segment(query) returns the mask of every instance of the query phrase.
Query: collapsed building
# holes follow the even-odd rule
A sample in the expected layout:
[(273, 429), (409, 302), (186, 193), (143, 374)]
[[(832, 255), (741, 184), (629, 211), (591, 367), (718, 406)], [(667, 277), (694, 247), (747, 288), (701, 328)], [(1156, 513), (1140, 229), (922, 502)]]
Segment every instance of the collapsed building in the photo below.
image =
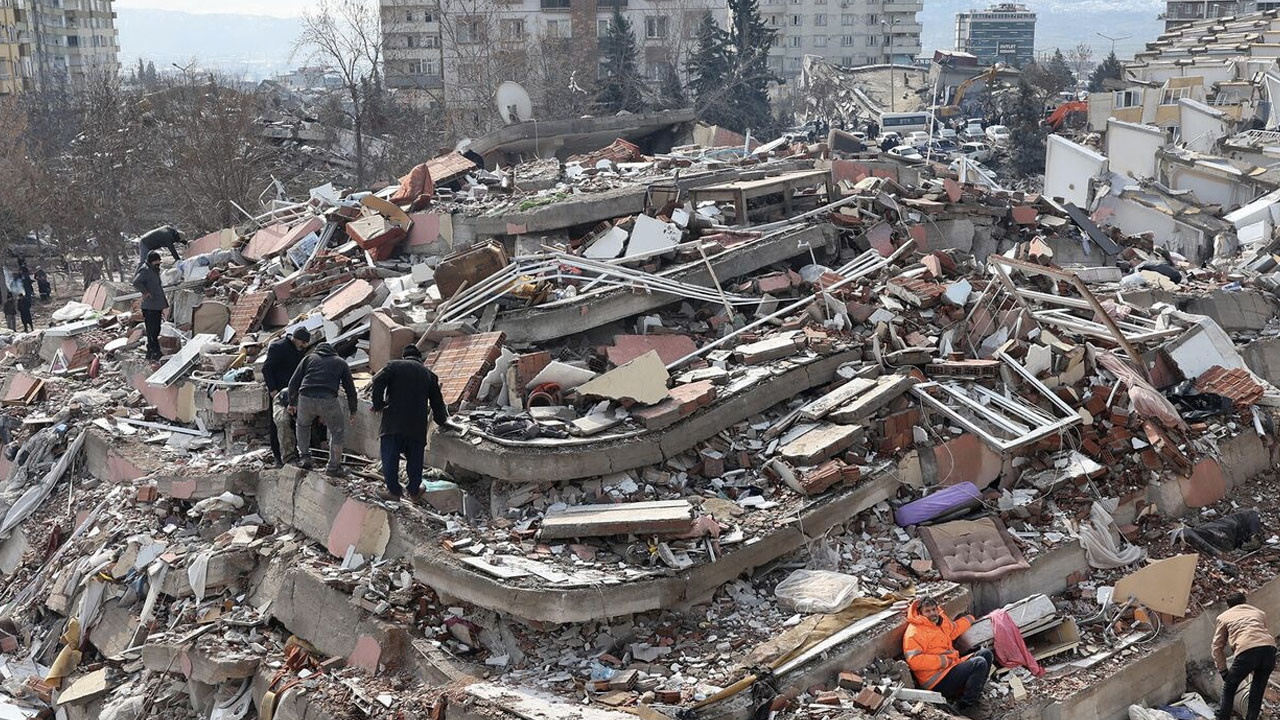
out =
[[(629, 121), (668, 149), (648, 152), (624, 137), (624, 118), (566, 121), (562, 143), (518, 127), (422, 164), (395, 186), (355, 193), (321, 185), (301, 202), (272, 201), (252, 223), (204, 235), (163, 275), (173, 308), (161, 334), (167, 360), (143, 362), (137, 293), (103, 280), (57, 311), (49, 329), (6, 336), (0, 541), (0, 670), (5, 717), (124, 718), (543, 718), (950, 717), (938, 694), (917, 689), (900, 658), (906, 600), (928, 594), (955, 612), (1007, 609), (1045, 674), (1012, 667), (991, 681), (986, 706), (1000, 717), (1121, 718), (1133, 704), (1204, 714), (1215, 693), (1207, 638), (1227, 588), (1245, 588), (1256, 606), (1280, 614), (1280, 515), (1271, 490), (1278, 391), (1255, 344), (1278, 325), (1264, 251), (1215, 239), (1270, 220), (1270, 203), (1236, 219), (1138, 179), (1090, 148), (1055, 138), (1048, 158), (1104, 159), (1037, 195), (959, 181), (939, 166), (782, 141), (749, 149), (679, 144), (681, 117)], [(269, 340), (299, 326), (339, 348), (365, 397), (348, 437), (345, 480), (272, 464), (264, 439), (269, 401), (255, 369)], [(424, 503), (379, 501), (377, 430), (367, 399), (370, 377), (411, 342), (423, 349), (461, 432), (432, 431)], [(1100, 196), (1161, 212), (1201, 234), (1135, 231), (1101, 210)], [(960, 640), (966, 648), (991, 645), (993, 624), (983, 620)], [(1222, 250), (1203, 267), (1197, 241)], [(582, 149), (583, 134), (616, 136)]]

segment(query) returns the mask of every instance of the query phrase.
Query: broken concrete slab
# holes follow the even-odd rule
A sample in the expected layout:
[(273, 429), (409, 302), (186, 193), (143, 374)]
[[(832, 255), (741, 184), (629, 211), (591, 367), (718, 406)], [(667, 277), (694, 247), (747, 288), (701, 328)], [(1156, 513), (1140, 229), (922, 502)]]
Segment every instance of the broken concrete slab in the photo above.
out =
[(779, 449), (780, 455), (785, 459), (798, 465), (814, 465), (841, 453), (848, 449), (864, 435), (864, 427), (855, 425), (841, 425), (822, 423)]
[(636, 358), (579, 386), (575, 389), (578, 394), (584, 397), (604, 398), (619, 401), (632, 401), (647, 405), (656, 404), (669, 396), (668, 387), (669, 375), (663, 362), (656, 351), (652, 350)]
[(598, 537), (618, 535), (684, 534), (693, 529), (695, 513), (693, 506), (686, 500), (639, 502), (576, 506), (557, 512), (547, 514), (543, 519), (538, 536), (544, 540), (583, 537)]

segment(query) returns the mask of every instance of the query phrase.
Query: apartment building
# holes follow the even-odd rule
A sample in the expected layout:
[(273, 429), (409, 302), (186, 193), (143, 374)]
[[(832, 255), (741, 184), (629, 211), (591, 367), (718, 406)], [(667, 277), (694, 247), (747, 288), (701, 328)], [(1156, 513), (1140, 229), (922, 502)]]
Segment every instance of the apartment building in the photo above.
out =
[(1034, 58), (1036, 14), (1021, 4), (1001, 3), (982, 10), (971, 10), (957, 13), (956, 20), (954, 49), (974, 55), (982, 65), (993, 65), (999, 63), (1020, 67), (1031, 63)]
[(765, 21), (778, 32), (769, 60), (773, 71), (785, 80), (799, 76), (805, 55), (820, 56), (832, 63), (849, 67), (883, 64), (912, 64), (921, 51), (921, 24), (915, 15), (923, 9), (923, 0), (760, 0), (760, 8)]
[(119, 45), (112, 0), (0, 0), (0, 94), (65, 83), (73, 88), (83, 87), (96, 73), (119, 73)]
[(1275, 9), (1280, 3), (1273, 0), (1167, 0), (1165, 12), (1159, 17), (1165, 22), (1165, 31), (1172, 30), (1195, 21), (1250, 13), (1262, 9)]

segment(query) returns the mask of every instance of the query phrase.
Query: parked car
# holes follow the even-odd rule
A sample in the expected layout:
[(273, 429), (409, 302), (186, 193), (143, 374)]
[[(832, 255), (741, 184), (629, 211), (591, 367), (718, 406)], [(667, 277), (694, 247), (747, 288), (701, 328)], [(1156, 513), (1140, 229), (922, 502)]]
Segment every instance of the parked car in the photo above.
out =
[(900, 145), (889, 150), (889, 154), (909, 160), (924, 160), (923, 156), (917, 148), (911, 145)]
[(882, 132), (877, 139), (882, 148), (886, 142), (892, 141), (892, 146), (891, 147), (903, 144), (903, 138), (899, 133), (891, 131), (889, 132)]
[(965, 139), (972, 140), (984, 140), (986, 136), (980, 119), (969, 119), (964, 129), (961, 134)]
[(1010, 132), (1007, 126), (999, 125), (994, 125), (987, 128), (985, 132), (988, 140), (997, 145), (1007, 143), (1010, 137)]
[(906, 136), (905, 144), (911, 145), (916, 147), (923, 146), (930, 142), (931, 137), (928, 132), (920, 131), (913, 131)]
[(970, 159), (979, 162), (985, 162), (990, 160), (995, 151), (987, 144), (983, 142), (966, 142), (959, 146), (959, 152)]
[(937, 133), (938, 137), (943, 140), (955, 142), (958, 140), (958, 134), (954, 129), (948, 128), (940, 128)]

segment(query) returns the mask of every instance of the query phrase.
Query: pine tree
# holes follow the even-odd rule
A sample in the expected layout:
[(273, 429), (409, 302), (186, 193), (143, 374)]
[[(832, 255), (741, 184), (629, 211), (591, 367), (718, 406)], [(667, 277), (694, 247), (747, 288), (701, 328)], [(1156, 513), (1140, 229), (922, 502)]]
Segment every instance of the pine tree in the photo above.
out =
[(1089, 92), (1100, 92), (1104, 90), (1104, 79), (1122, 79), (1124, 75), (1124, 70), (1123, 66), (1113, 51), (1094, 69), (1089, 78), (1088, 87)]
[(663, 108), (670, 109), (683, 108), (689, 105), (685, 90), (678, 73), (674, 65), (668, 63), (663, 66), (660, 80), (659, 93), (660, 101)]
[(728, 38), (733, 60), (733, 74), (729, 88), (729, 105), (737, 121), (735, 130), (743, 131), (749, 128), (763, 136), (772, 132), (773, 116), (768, 93), (768, 84), (776, 80), (768, 66), (768, 53), (774, 42), (776, 31), (768, 27), (761, 15), (757, 0), (728, 0), (731, 22)]
[(158, 76), (154, 61), (148, 61), (146, 69), (146, 84), (149, 86), (155, 86), (158, 82)]
[(703, 121), (713, 125), (728, 126), (733, 120), (729, 105), (726, 85), (733, 69), (727, 34), (715, 21), (711, 14), (707, 12), (699, 25), (695, 46), (686, 63), (686, 71), (689, 78), (688, 88), (693, 97), (695, 110)]
[(600, 43), (604, 76), (596, 100), (605, 111), (615, 113), (624, 110), (631, 112), (641, 112), (644, 108), (641, 91), (642, 85), (639, 75), (636, 59), (637, 54), (635, 33), (630, 23), (621, 13), (616, 6), (607, 34)]
[(1020, 79), (1015, 101), (1009, 109), (1007, 116), (1007, 122), (1010, 127), (1010, 149), (1009, 160), (1010, 170), (1019, 177), (1025, 177), (1043, 172), (1045, 159), (1047, 131), (1042, 122), (1042, 102), (1039, 95), (1024, 79)]
[(1053, 78), (1056, 89), (1054, 94), (1075, 88), (1076, 82), (1075, 75), (1060, 49), (1055, 49), (1054, 54), (1045, 65), (1046, 72)]

